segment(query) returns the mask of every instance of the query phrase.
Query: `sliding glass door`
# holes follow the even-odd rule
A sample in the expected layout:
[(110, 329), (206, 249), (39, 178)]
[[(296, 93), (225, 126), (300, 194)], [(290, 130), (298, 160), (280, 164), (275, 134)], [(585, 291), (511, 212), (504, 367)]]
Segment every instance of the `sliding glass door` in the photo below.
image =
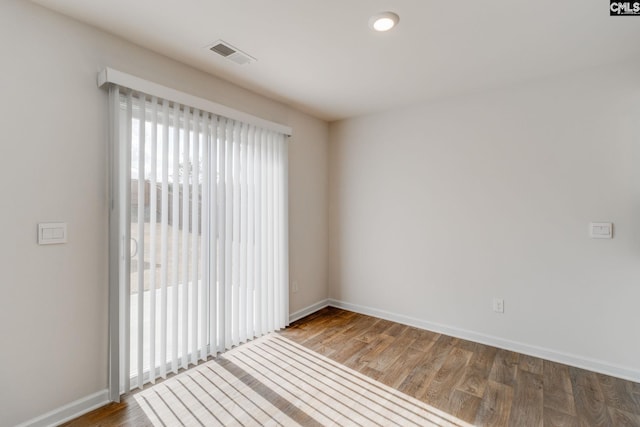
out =
[(118, 372), (119, 392), (123, 393), (194, 364), (245, 341), (285, 326), (288, 320), (287, 170), (286, 137), (282, 134), (221, 117), (195, 108), (114, 86), (110, 91), (111, 96), (115, 203), (111, 225), (120, 248), (116, 266), (111, 269), (118, 272), (117, 306), (119, 355)]

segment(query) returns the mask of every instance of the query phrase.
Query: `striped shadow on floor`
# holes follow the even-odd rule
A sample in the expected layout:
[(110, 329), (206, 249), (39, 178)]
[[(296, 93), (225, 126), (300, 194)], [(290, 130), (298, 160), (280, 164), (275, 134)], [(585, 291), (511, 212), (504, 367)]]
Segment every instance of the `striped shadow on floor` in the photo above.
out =
[(191, 426), (237, 425), (248, 426), (278, 425), (289, 426), (376, 426), (445, 426), (468, 427), (467, 423), (309, 350), (277, 334), (270, 334), (224, 353), (216, 359), (184, 372), (135, 395), (136, 400), (154, 426), (186, 425)]

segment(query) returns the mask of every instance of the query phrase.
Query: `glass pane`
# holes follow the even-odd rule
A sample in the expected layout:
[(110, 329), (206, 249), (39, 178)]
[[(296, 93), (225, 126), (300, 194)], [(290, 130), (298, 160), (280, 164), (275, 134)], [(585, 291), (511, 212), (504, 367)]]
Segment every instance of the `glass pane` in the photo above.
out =
[[(131, 165), (131, 261), (130, 292), (131, 313), (130, 332), (130, 376), (138, 376), (139, 296), (143, 296), (143, 369), (146, 373), (150, 369), (151, 332), (153, 323), (155, 342), (155, 368), (159, 367), (162, 361), (162, 342), (166, 344), (166, 361), (182, 357), (185, 339), (190, 352), (192, 347), (192, 333), (194, 326), (192, 320), (193, 307), (192, 298), (193, 286), (197, 286), (198, 299), (202, 297), (201, 233), (202, 229), (202, 141), (194, 132), (190, 131), (188, 141), (181, 121), (175, 142), (173, 117), (169, 118), (168, 136), (165, 148), (163, 122), (161, 111), (158, 115), (156, 146), (153, 150), (151, 114), (147, 109), (143, 142), (139, 137), (140, 115), (135, 109), (132, 125)], [(162, 313), (166, 313), (167, 335), (162, 337)], [(166, 310), (163, 302), (162, 284), (166, 285)], [(152, 319), (151, 299), (155, 299), (155, 313)], [(174, 340), (177, 335), (177, 354), (173, 354)], [(183, 324), (185, 317), (187, 321), (187, 333), (185, 337)], [(174, 334), (174, 322), (177, 312), (177, 327)], [(202, 344), (198, 333), (198, 348)], [(207, 325), (197, 324), (199, 330)]]

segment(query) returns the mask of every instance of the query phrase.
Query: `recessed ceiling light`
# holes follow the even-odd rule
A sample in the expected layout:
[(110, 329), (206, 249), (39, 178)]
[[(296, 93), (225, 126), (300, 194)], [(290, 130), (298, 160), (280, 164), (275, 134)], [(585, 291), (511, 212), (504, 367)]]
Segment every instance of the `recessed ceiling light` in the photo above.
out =
[(382, 32), (387, 31), (393, 28), (399, 21), (399, 16), (392, 12), (382, 12), (371, 17), (369, 21), (369, 27), (376, 31)]

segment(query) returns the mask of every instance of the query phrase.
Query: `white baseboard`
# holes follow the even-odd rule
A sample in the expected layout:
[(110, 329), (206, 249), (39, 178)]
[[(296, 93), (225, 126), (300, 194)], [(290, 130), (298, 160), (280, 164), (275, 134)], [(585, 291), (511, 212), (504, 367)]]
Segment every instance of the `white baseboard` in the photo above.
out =
[(100, 407), (105, 405), (110, 402), (108, 396), (108, 390), (106, 389), (77, 400), (47, 413), (27, 421), (20, 424), (15, 427), (44, 427), (55, 426), (71, 420)]
[(304, 308), (293, 313), (289, 314), (289, 322), (293, 322), (309, 315), (319, 310), (328, 306), (328, 299), (320, 301)]
[(512, 351), (600, 373), (640, 383), (640, 371), (602, 361), (518, 342), (476, 332), (440, 324), (398, 314), (378, 309), (359, 305), (333, 299), (328, 299), (328, 305), (339, 308), (392, 321), (427, 330)]

